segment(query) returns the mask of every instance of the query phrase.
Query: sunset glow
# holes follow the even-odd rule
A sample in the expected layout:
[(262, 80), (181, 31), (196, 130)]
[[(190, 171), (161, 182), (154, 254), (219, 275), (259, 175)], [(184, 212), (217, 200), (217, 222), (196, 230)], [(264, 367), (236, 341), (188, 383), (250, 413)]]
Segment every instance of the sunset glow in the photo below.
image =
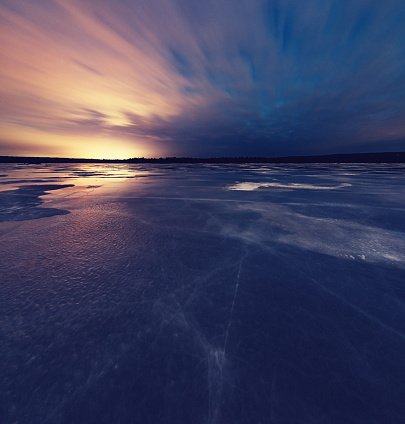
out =
[(5, 0), (0, 3), (0, 97), (0, 155), (21, 155), (118, 158), (139, 156), (194, 155), (200, 156), (304, 154), (361, 151), (400, 150), (404, 145), (404, 77), (405, 6), (401, 0), (390, 0), (382, 6), (369, 2), (361, 7), (348, 2), (276, 2), (238, 0), (232, 4), (210, 1), (200, 5), (179, 0), (129, 2), (125, 1)]

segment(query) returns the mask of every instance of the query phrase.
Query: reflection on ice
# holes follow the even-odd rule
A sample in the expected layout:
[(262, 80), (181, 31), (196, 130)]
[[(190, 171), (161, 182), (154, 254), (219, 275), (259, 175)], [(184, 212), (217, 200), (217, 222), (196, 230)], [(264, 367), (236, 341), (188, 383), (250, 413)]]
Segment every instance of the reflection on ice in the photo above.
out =
[(404, 167), (400, 165), (189, 165), (175, 166), (59, 164), (27, 166), (0, 165), (0, 270), (0, 333), (2, 359), (0, 366), (0, 423), (202, 423), (317, 423), (340, 424), (399, 423), (405, 421), (405, 328), (405, 226)]
[(29, 166), (6, 164), (8, 165), (0, 165), (8, 174), (5, 173), (0, 176), (0, 191), (9, 190), (12, 188), (16, 188), (22, 184), (32, 184), (36, 183), (41, 184), (55, 182), (68, 182), (79, 187), (98, 186), (102, 186), (107, 180), (109, 185), (124, 181), (128, 178), (134, 178), (149, 174), (141, 170), (136, 170), (128, 166), (123, 165), (87, 164), (74, 164), (54, 165), (50, 164), (30, 165)]

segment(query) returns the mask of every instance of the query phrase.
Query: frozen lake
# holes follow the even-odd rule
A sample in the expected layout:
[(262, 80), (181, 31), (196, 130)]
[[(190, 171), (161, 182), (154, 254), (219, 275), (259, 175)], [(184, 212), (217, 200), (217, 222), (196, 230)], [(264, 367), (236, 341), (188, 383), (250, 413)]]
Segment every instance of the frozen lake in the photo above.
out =
[(102, 165), (51, 165), (0, 165), (0, 422), (6, 424), (112, 423), (223, 424), (394, 424), (405, 422), (405, 165)]

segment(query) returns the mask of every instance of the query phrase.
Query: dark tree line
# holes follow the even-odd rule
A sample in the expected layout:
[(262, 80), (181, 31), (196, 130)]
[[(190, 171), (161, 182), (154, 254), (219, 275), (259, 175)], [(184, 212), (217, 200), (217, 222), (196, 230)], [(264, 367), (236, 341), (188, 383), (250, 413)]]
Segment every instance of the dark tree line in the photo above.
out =
[(151, 163), (174, 164), (234, 164), (263, 163), (286, 164), (291, 163), (295, 164), (316, 163), (405, 163), (405, 152), (381, 152), (377, 153), (367, 153), (339, 154), (308, 156), (267, 157), (229, 157), (199, 158), (185, 157), (147, 158), (132, 158), (123, 160), (66, 158), (40, 157), (0, 156), (0, 163), (27, 163), (31, 164), (50, 163)]

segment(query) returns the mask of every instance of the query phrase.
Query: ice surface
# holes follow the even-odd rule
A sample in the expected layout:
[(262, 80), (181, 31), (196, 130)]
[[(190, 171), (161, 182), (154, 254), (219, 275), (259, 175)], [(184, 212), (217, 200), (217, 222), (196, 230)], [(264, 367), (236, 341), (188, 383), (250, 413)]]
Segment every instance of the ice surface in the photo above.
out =
[(269, 423), (388, 424), (405, 422), (405, 167), (401, 165), (128, 165), (0, 165), (0, 423)]
[(339, 188), (342, 188), (346, 186), (350, 186), (350, 184), (344, 183), (340, 184), (336, 186), (323, 186), (311, 184), (288, 183), (270, 182), (262, 182), (264, 183), (256, 182), (243, 182), (232, 185), (227, 188), (230, 190), (238, 190), (249, 191), (257, 189), (268, 188), (296, 189), (324, 190), (331, 190)]

